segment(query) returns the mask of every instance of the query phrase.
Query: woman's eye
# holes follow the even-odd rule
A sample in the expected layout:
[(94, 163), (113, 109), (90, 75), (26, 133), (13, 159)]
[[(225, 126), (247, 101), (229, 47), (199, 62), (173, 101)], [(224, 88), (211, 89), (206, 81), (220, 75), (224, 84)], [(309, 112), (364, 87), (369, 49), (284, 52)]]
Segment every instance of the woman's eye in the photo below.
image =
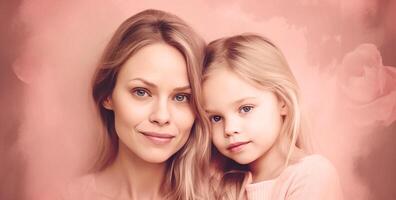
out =
[(250, 112), (253, 108), (253, 106), (242, 106), (240, 109), (240, 111), (241, 113), (245, 113)]
[(189, 95), (185, 94), (179, 94), (175, 96), (174, 99), (175, 100), (179, 102), (185, 102), (189, 101)]
[(221, 117), (217, 115), (210, 117), (210, 120), (215, 123), (219, 122), (221, 119)]
[(133, 95), (134, 94), (137, 96), (141, 97), (150, 96), (148, 92), (146, 90), (142, 89), (137, 89), (133, 91)]

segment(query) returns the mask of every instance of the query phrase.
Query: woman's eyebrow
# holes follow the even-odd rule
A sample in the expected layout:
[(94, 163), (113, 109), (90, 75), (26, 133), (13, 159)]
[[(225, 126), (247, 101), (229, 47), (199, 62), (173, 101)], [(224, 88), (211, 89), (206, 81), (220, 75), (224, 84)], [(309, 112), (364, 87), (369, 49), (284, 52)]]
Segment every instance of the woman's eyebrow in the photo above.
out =
[[(157, 87), (156, 84), (153, 83), (149, 81), (142, 78), (132, 78), (134, 79), (130, 79), (129, 82), (135, 81), (139, 81), (151, 87), (155, 88)], [(185, 85), (187, 86), (178, 87), (173, 90), (175, 91), (182, 91), (191, 90), (191, 89), (190, 85)]]
[(139, 81), (151, 87), (155, 87), (153, 88), (157, 87), (154, 83), (150, 83), (152, 82), (146, 80), (142, 78), (132, 78), (134, 79), (130, 79), (129, 82), (135, 81)]
[(191, 90), (191, 88), (188, 84), (187, 86), (178, 87), (173, 90), (175, 91), (182, 91)]

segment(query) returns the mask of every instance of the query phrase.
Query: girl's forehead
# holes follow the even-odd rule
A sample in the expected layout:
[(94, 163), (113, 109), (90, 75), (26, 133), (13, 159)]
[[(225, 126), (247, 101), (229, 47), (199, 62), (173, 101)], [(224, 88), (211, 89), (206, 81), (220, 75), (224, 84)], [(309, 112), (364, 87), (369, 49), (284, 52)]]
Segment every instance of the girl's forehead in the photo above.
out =
[(263, 99), (272, 98), (273, 95), (271, 91), (258, 87), (250, 81), (248, 81), (240, 75), (230, 70), (220, 69), (213, 72), (205, 81), (203, 87), (204, 93), (203, 91), (206, 106), (213, 107), (225, 106), (230, 104), (234, 104), (234, 102), (239, 102), (244, 99), (254, 99), (258, 100)]
[(215, 68), (208, 72), (205, 77), (203, 82), (204, 88), (210, 90), (216, 88), (222, 88), (226, 91), (230, 90), (234, 91), (238, 90), (240, 92), (241, 90), (248, 91), (252, 90), (256, 92), (262, 90), (268, 90), (267, 88), (255, 81), (249, 78), (245, 75), (234, 70), (227, 66), (223, 65)]

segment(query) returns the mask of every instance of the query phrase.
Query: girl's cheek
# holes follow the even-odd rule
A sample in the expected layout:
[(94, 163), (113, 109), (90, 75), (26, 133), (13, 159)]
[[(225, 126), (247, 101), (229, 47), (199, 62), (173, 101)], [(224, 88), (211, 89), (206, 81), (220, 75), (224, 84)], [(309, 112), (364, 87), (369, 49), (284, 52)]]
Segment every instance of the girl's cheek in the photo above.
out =
[(222, 136), (222, 135), (221, 131), (217, 130), (214, 130), (212, 133), (212, 138), (213, 142), (217, 148), (219, 145), (220, 144), (221, 144), (224, 139)]

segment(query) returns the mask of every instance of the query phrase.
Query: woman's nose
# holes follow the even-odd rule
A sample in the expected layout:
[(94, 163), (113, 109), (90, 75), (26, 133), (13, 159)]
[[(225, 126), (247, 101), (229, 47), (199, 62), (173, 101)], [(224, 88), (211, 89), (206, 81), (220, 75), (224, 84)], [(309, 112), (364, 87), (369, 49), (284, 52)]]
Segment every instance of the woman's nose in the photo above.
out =
[(152, 112), (149, 118), (150, 122), (154, 123), (161, 126), (169, 124), (170, 120), (170, 116), (168, 103), (167, 100), (163, 99), (159, 99), (154, 107)]

